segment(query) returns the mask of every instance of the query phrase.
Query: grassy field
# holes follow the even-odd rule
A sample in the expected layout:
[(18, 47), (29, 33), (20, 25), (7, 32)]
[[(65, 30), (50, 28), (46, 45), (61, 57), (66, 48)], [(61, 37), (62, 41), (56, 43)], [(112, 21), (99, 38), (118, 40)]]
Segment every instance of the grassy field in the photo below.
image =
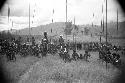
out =
[(121, 73), (120, 70), (119, 70), (110, 64), (108, 64), (108, 68), (106, 70), (105, 63), (103, 64), (99, 61), (97, 61), (98, 57), (97, 55), (94, 55), (98, 53), (91, 53), (92, 55), (90, 59), (89, 58), (90, 62), (82, 61), (73, 61), (70, 63), (64, 63), (60, 57), (58, 57), (58, 55), (53, 56), (49, 55), (49, 56), (39, 61), (34, 65), (22, 76), (21, 77), (19, 83), (114, 83), (115, 80), (120, 73)]
[(16, 58), (17, 56), (17, 61), (15, 62), (11, 61), (13, 62), (7, 62), (6, 58), (7, 57), (3, 56), (0, 58), (2, 65), (2, 66), (4, 70), (3, 72), (4, 72), (6, 78), (9, 83), (17, 83), (21, 75), (22, 75), (26, 72), (29, 67), (30, 69), (30, 66), (34, 64), (34, 63), (40, 59), (37, 58), (32, 56), (24, 57), (26, 58), (17, 55)]
[(108, 40), (111, 44), (112, 42), (112, 45), (116, 45), (125, 46), (125, 39), (110, 39)]
[[(90, 52), (91, 56), (89, 59), (90, 62), (87, 62), (83, 60), (75, 61), (70, 62), (72, 63), (64, 63), (64, 62), (57, 54), (54, 56), (49, 54), (47, 57), (43, 58), (39, 58), (31, 56), (23, 57), (17, 55), (17, 61), (15, 62), (7, 62), (5, 57), (3, 56), (1, 59), (1, 60), (4, 70), (5, 75), (9, 82), (10, 83), (114, 83), (115, 79), (121, 74), (121, 71), (112, 65), (110, 64), (108, 64), (108, 68), (106, 70), (106, 66), (105, 63), (100, 63), (102, 62), (98, 60), (98, 53), (96, 52)], [(84, 54), (84, 51), (76, 51), (83, 54)], [(69, 53), (72, 54), (72, 51)]]

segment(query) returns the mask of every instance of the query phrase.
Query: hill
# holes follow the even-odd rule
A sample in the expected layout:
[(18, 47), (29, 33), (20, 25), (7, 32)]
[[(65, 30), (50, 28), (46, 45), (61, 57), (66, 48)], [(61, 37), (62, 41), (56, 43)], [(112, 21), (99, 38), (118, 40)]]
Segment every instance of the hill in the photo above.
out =
[(125, 28), (124, 29), (125, 25), (125, 21), (123, 22), (119, 22), (118, 25), (118, 35), (117, 32), (117, 23), (116, 22), (114, 23), (109, 23), (108, 26), (109, 27), (108, 30), (110, 34), (114, 37), (125, 37), (125, 32), (124, 34)]
[[(64, 30), (65, 24), (64, 22), (59, 22), (57, 23), (52, 23), (44, 25), (42, 25), (35, 27), (31, 27), (30, 31), (32, 35), (42, 35), (45, 30), (48, 34), (49, 35), (63, 34)], [(29, 28), (27, 28), (23, 29), (16, 32), (20, 35), (29, 35)], [(51, 29), (52, 29), (53, 30), (51, 30)], [(52, 34), (51, 32), (52, 31)], [(15, 34), (15, 33), (14, 32), (14, 34)]]
[[(42, 35), (44, 31), (47, 31), (48, 33), (48, 35), (62, 35), (60, 34), (64, 35), (65, 23), (66, 22), (54, 22), (56, 23), (45, 24), (47, 25), (42, 25), (35, 27), (31, 27), (31, 30), (30, 31), (32, 35)], [(119, 23), (118, 27), (119, 27), (118, 29), (119, 33), (117, 36), (117, 24), (116, 22), (112, 22), (108, 23), (107, 28), (108, 26), (108, 32), (110, 36), (117, 37), (124, 37), (125, 33), (124, 34), (125, 27), (124, 29), (125, 24), (125, 20), (124, 22), (119, 22), (118, 25)], [(89, 29), (89, 35), (90, 33), (94, 34), (98, 34), (101, 30), (101, 27), (98, 25), (93, 25), (95, 26), (89, 25), (77, 25), (78, 30), (77, 28), (78, 33), (81, 33), (82, 30), (84, 33), (84, 29), (87, 28)], [(11, 30), (9, 31), (15, 34), (24, 35), (29, 35), (29, 28), (23, 28), (25, 29), (17, 30), (17, 33), (16, 30)], [(52, 30), (52, 34), (51, 32)]]
[[(101, 26), (97, 25), (78, 25), (74, 26), (73, 23), (68, 30), (72, 30), (67, 32), (71, 32), (72, 33), (68, 36), (69, 40), (72, 40), (73, 38), (72, 36), (74, 32), (75, 31), (75, 33), (77, 36), (78, 40), (81, 40), (82, 38), (82, 41), (86, 40), (86, 41), (90, 40), (91, 41), (99, 41), (99, 37), (101, 29)], [(31, 30), (31, 34), (35, 36), (38, 36), (39, 34), (41, 40), (41, 36), (43, 36), (43, 32), (46, 31), (47, 31), (48, 35), (51, 36), (59, 37), (59, 35), (63, 35), (64, 39), (66, 39), (65, 32), (65, 26), (66, 28), (65, 22), (57, 22), (48, 24), (44, 25), (41, 25), (36, 27), (32, 27)], [(107, 26), (108, 29), (109, 37), (116, 38), (121, 38), (119, 37), (123, 38), (125, 37), (124, 34), (125, 36), (124, 30), (125, 22), (120, 22), (118, 23), (119, 25), (119, 33), (117, 36), (117, 24), (116, 22), (111, 22), (107, 24), (108, 28)], [(29, 28), (24, 28), (26, 29), (19, 30), (15, 32), (13, 32), (14, 34), (23, 35), (29, 35)], [(104, 36), (103, 41), (105, 41), (105, 29), (104, 32)], [(74, 29), (72, 28), (75, 28), (75, 30)]]

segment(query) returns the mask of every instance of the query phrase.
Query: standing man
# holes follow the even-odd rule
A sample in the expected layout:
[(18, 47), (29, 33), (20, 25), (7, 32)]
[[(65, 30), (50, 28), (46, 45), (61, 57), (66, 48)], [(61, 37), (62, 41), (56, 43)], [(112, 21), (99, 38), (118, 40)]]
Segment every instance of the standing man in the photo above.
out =
[(27, 41), (25, 42), (30, 42), (30, 40), (27, 36)]
[(32, 37), (32, 44), (34, 47), (35, 43), (35, 39), (36, 38)]
[(43, 56), (47, 56), (46, 55), (48, 51), (48, 41), (49, 43), (47, 36), (47, 32), (44, 32), (44, 38), (42, 40), (43, 51), (42, 49)]
[(44, 36), (42, 40), (42, 43), (47, 43), (48, 45), (49, 40), (48, 42), (47, 32), (44, 32)]
[(64, 40), (61, 34), (59, 40), (59, 44), (60, 46), (64, 45)]

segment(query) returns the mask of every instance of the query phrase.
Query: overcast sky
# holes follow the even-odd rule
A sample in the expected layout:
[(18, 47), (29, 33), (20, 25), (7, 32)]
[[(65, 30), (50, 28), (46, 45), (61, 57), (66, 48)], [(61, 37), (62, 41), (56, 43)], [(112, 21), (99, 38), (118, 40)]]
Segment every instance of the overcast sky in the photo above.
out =
[[(28, 23), (29, 19), (28, 20), (29, 10), (29, 5), (30, 3), (31, 13), (31, 26), (36, 26), (44, 24), (48, 24), (52, 22), (52, 17), (54, 20), (54, 22), (65, 22), (66, 13), (66, 9), (65, 4), (66, 4), (66, 0), (8, 0), (3, 7), (2, 10), (0, 18), (0, 30), (6, 30), (11, 28), (16, 29), (20, 29), (28, 27)], [(68, 2), (68, 20), (73, 22), (74, 16), (76, 20), (76, 24), (92, 24), (92, 22), (95, 24), (100, 24), (100, 22), (103, 16), (105, 17), (105, 0), (67, 0)], [(116, 14), (117, 8), (119, 11), (119, 21), (121, 21), (125, 20), (123, 13), (120, 7), (116, 1), (117, 0), (107, 0), (108, 2), (108, 22), (115, 21), (116, 21)], [(8, 13), (8, 5), (10, 8), (10, 20), (8, 24), (8, 22), (7, 11)], [(104, 13), (103, 15), (102, 12), (102, 4), (104, 9)], [(12, 20), (13, 22), (13, 28), (12, 25)], [(53, 8), (54, 10), (54, 15), (53, 12)], [(93, 18), (93, 14), (94, 12), (94, 16)], [(33, 17), (34, 15), (34, 19)], [(33, 24), (32, 22), (33, 20)]]

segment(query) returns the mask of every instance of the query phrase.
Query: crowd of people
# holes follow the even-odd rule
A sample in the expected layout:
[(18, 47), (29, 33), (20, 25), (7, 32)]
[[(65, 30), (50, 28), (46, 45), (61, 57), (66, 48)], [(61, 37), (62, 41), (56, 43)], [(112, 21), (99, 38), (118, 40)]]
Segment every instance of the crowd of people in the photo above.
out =
[[(0, 43), (0, 51), (1, 55), (6, 55), (8, 62), (10, 59), (10, 61), (14, 60), (14, 61), (16, 60), (16, 56), (14, 55), (20, 55), (24, 57), (30, 55), (38, 57), (43, 57), (47, 56), (48, 53), (53, 54), (53, 55), (57, 53), (58, 53), (61, 58), (66, 62), (68, 61), (68, 62), (72, 60), (76, 60), (74, 61), (81, 59), (85, 59), (83, 60), (88, 61), (88, 57), (90, 57), (91, 56), (89, 52), (91, 51), (95, 51), (99, 52), (99, 59), (101, 59), (105, 61), (109, 61), (109, 55), (110, 57), (110, 62), (112, 59), (119, 60), (120, 58), (120, 56), (117, 52), (120, 50), (124, 50), (123, 51), (125, 50), (119, 46), (120, 47), (116, 46), (112, 46), (111, 44), (100, 43), (92, 42), (83, 44), (81, 43), (72, 43), (68, 41), (69, 42), (65, 42), (62, 35), (61, 34), (58, 40), (58, 43), (53, 43), (51, 39), (50, 42), (47, 35), (47, 32), (44, 32), (44, 37), (42, 39), (40, 44), (36, 44), (34, 36), (33, 38), (32, 36), (31, 40), (30, 42), (28, 37), (26, 43), (22, 43), (21, 41), (21, 37), (17, 38), (19, 39), (12, 38), (12, 40), (11, 41), (3, 40), (1, 38)], [(84, 54), (80, 54), (76, 51), (78, 50), (81, 50), (84, 49), (85, 51), (85, 53)], [(69, 51), (73, 50), (72, 51), (74, 52), (70, 55)], [(109, 51), (113, 50), (114, 52), (112, 53)], [(84, 47), (81, 46), (85, 45), (84, 46)]]

